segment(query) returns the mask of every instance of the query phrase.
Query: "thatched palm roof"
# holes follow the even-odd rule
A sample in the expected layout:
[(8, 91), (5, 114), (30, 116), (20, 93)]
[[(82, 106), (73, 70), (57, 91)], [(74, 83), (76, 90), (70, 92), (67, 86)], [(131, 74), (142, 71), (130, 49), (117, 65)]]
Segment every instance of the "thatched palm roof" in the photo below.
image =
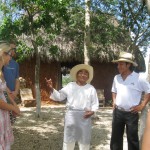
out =
[[(79, 43), (78, 42), (69, 40), (63, 36), (60, 35), (53, 40), (54, 41), (49, 41), (46, 45), (45, 43), (45, 47), (40, 47), (41, 52), (40, 53), (41, 59), (43, 60), (52, 61), (57, 60), (55, 61), (66, 62), (71, 62), (75, 61), (82, 62), (82, 64), (84, 60), (83, 49), (83, 45), (82, 47), (80, 46), (84, 44), (82, 43), (80, 43), (80, 45), (78, 45)], [(132, 53), (135, 55), (135, 59), (138, 64), (137, 71), (139, 71), (144, 72), (146, 67), (145, 66), (145, 62), (142, 53), (137, 46), (133, 46), (127, 49), (127, 47), (126, 45), (122, 43), (118, 44), (117, 43), (105, 46), (101, 44), (97, 44), (96, 46), (95, 42), (92, 46), (92, 43), (89, 51), (90, 59), (91, 61), (106, 62), (110, 62), (114, 59), (118, 59), (117, 58), (119, 55), (120, 51), (127, 51)], [(32, 44), (29, 39), (26, 38), (22, 38), (25, 40), (26, 39), (26, 42), (30, 48), (31, 46), (32, 48)], [(32, 50), (31, 56), (34, 56), (35, 52), (33, 51)]]
[[(119, 43), (114, 43), (116, 44), (107, 45), (104, 46), (100, 44), (96, 46), (94, 44), (92, 45), (91, 46), (89, 50), (89, 56), (91, 61), (106, 62), (110, 62), (118, 57), (120, 52), (122, 51), (126, 51), (132, 53), (135, 57), (135, 61), (137, 62), (138, 66), (136, 70), (138, 71), (145, 72), (146, 67), (145, 66), (145, 61), (142, 53), (139, 49), (138, 46), (132, 45), (134, 46), (130, 47), (122, 43), (118, 44)], [(75, 41), (68, 41), (64, 38), (59, 37), (58, 39), (56, 38), (53, 44), (57, 45), (59, 47), (60, 51), (58, 58), (58, 59), (60, 62), (64, 62), (77, 61), (82, 62), (84, 61), (83, 48), (81, 49), (80, 50)]]
[[(39, 36), (43, 35), (42, 36), (42, 40), (45, 41), (43, 45), (44, 46), (39, 47), (40, 51), (40, 55), (41, 59), (49, 61), (54, 61), (54, 60), (62, 62), (74, 62), (72, 61), (84, 62), (84, 49), (83, 45), (84, 45), (83, 41), (84, 37), (84, 31), (77, 29), (73, 30), (69, 30), (69, 27), (64, 28), (62, 32), (62, 33), (54, 38), (49, 39), (50, 35), (45, 32), (44, 33), (44, 29), (39, 29)], [(133, 53), (135, 56), (136, 62), (138, 63), (138, 67), (137, 70), (141, 71), (145, 71), (145, 63), (144, 58), (141, 52), (138, 47), (132, 44), (132, 40), (127, 32), (118, 34), (116, 39), (111, 41), (108, 45), (107, 41), (106, 44), (100, 41), (103, 37), (107, 39), (107, 35), (105, 32), (110, 29), (104, 29), (100, 27), (98, 28), (100, 33), (96, 32), (94, 24), (92, 27), (91, 32), (91, 42), (89, 50), (89, 57), (91, 61), (106, 62), (110, 62), (114, 59), (117, 59), (118, 55), (119, 55), (120, 51), (127, 51)], [(117, 20), (112, 16), (106, 15), (107, 25), (111, 27), (115, 29), (117, 28), (119, 24)], [(30, 37), (28, 37), (24, 35), (21, 35), (23, 36), (18, 38), (20, 39), (28, 45), (28, 47), (33, 48)], [(34, 56), (35, 52), (36, 51), (32, 51), (30, 56)], [(99, 40), (95, 39), (95, 35), (100, 37)]]

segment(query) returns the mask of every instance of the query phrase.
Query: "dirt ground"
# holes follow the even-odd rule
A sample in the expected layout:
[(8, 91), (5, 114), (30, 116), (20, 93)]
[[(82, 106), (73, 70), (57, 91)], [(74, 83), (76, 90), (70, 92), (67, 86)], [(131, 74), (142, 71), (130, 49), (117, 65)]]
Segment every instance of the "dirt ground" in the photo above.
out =
[[(53, 105), (50, 106), (45, 106), (41, 108), (41, 118), (37, 118), (36, 115), (36, 108), (28, 108), (22, 107), (21, 110), (22, 114), (17, 120), (14, 126), (13, 127), (15, 139), (15, 141), (12, 147), (12, 150), (62, 150), (63, 136), (64, 119), (65, 109), (64, 105), (55, 106)], [(91, 150), (109, 150), (110, 136), (111, 132), (112, 110), (111, 108), (100, 108), (96, 115), (95, 119), (93, 119), (92, 137), (91, 144)], [(75, 150), (78, 150), (78, 145), (76, 144)], [(124, 150), (127, 150), (126, 145), (126, 140), (125, 142), (125, 146)]]

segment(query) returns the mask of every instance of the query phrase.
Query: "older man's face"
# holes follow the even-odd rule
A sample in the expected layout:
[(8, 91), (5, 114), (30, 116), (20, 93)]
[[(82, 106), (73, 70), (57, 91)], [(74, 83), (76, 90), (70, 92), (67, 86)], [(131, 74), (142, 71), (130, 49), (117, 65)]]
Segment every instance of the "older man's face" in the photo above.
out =
[(77, 81), (77, 82), (86, 83), (89, 78), (89, 72), (87, 70), (83, 69), (81, 71), (80, 69), (77, 73), (77, 77), (76, 75)]

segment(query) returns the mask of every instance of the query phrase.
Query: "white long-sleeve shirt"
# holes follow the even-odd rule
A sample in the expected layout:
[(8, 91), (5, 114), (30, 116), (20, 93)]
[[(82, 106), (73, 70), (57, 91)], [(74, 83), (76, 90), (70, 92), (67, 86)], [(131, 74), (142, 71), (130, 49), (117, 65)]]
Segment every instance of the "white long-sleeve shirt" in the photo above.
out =
[(64, 99), (68, 99), (67, 100), (66, 104), (67, 108), (72, 109), (83, 110), (87, 110), (96, 111), (99, 107), (99, 103), (96, 91), (94, 87), (92, 85), (88, 84), (84, 85), (85, 86), (80, 86), (75, 82), (71, 82), (68, 84), (58, 92), (58, 91), (54, 89), (53, 93), (51, 94), (50, 98), (56, 101), (63, 101)]

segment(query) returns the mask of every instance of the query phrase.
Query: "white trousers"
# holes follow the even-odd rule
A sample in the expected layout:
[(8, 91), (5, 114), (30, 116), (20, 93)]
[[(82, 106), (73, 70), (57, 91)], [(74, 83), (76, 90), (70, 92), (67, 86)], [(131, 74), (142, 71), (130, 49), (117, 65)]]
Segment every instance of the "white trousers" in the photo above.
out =
[[(67, 143), (63, 142), (63, 150), (74, 150), (75, 144), (75, 142), (69, 143)], [(78, 143), (79, 147), (79, 150), (89, 150), (90, 149), (90, 145), (88, 144), (85, 145), (85, 144)]]

